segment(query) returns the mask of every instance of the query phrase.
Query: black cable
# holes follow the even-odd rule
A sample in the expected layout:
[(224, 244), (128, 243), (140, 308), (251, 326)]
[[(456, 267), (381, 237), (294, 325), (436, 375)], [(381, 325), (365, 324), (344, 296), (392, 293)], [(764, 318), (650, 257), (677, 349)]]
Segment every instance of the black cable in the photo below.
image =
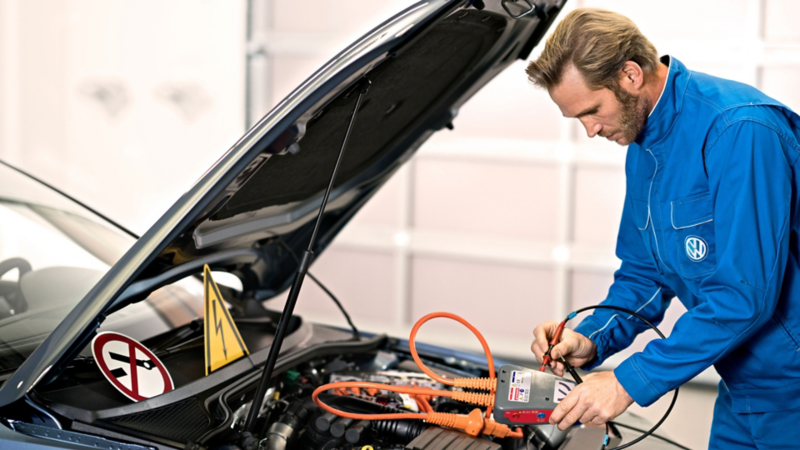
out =
[[(643, 322), (655, 331), (661, 339), (666, 339), (663, 333), (654, 325), (646, 319), (637, 313), (627, 309), (615, 306), (607, 305), (595, 305), (582, 308), (570, 313), (564, 321), (565, 322), (570, 320), (580, 313), (594, 309), (608, 309), (622, 312), (630, 316), (635, 317)], [(628, 443), (608, 450), (621, 450), (630, 447), (635, 444), (652, 435), (655, 430), (658, 429), (670, 414), (676, 402), (678, 396), (679, 388), (674, 389), (674, 396), (668, 408), (660, 420), (650, 429), (634, 440)], [(608, 426), (606, 423), (606, 440), (608, 436)], [(605, 442), (603, 447), (605, 450)]]
[(561, 356), (561, 360), (563, 364), (564, 364), (566, 369), (571, 375), (576, 382), (577, 384), (581, 384), (583, 381), (581, 377), (578, 374), (574, 367), (569, 364), (563, 356)]
[[(568, 363), (564, 356), (561, 356), (561, 360), (567, 370), (573, 378), (578, 385), (584, 382), (572, 365)], [(610, 437), (610, 431), (608, 421), (605, 424), (605, 434), (604, 441), (602, 445), (602, 449), (605, 450), (607, 444)]]
[[(343, 306), (333, 293), (326, 287), (314, 276), (309, 271), (307, 274), (333, 301), (342, 313), (353, 332), (354, 340), (360, 340), (360, 333), (352, 321), (349, 315), (346, 311)], [(300, 260), (298, 256), (290, 246), (278, 235), (273, 235), (277, 240), (280, 246), (284, 248), (288, 252), (298, 265), (300, 264)]]
[[(663, 436), (653, 433), (650, 434), (650, 435), (685, 450), (692, 450), (680, 444)], [(646, 431), (639, 428), (635, 427), (629, 425), (611, 421), (610, 423), (616, 426), (630, 429), (638, 432), (645, 433)]]
[[(565, 358), (561, 356), (561, 360), (565, 367), (565, 368), (571, 375), (577, 384), (583, 383), (583, 381), (573, 366), (567, 362)], [(605, 424), (605, 434), (604, 441), (602, 445), (602, 449), (605, 450), (609, 439), (610, 439), (610, 434), (609, 425), (607, 421)]]

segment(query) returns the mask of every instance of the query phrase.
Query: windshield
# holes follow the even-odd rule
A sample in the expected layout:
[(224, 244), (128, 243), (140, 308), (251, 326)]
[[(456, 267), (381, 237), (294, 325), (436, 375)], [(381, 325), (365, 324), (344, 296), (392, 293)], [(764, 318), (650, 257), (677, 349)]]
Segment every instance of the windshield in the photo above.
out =
[[(0, 162), (0, 381), (8, 377), (41, 343), (108, 270), (134, 243), (134, 238), (70, 199)], [(155, 292), (145, 301), (124, 309), (105, 321), (101, 330), (111, 328), (139, 339), (159, 334), (195, 319), (202, 310), (202, 286), (197, 280), (187, 279)]]

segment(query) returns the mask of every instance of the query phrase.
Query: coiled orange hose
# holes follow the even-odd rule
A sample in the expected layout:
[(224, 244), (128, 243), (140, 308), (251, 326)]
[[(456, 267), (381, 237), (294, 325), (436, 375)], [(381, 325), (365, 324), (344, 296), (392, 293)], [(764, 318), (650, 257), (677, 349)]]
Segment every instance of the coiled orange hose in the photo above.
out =
[[(409, 339), (409, 345), (412, 357), (419, 368), (431, 378), (445, 385), (491, 391), (487, 394), (456, 391), (443, 391), (412, 386), (401, 386), (367, 382), (335, 382), (320, 386), (312, 394), (312, 400), (324, 411), (355, 420), (372, 420), (421, 419), (433, 424), (462, 429), (470, 435), (489, 434), (499, 437), (523, 438), (522, 429), (511, 430), (507, 425), (498, 423), (490, 418), (495, 398), (496, 382), (494, 364), (488, 344), (479, 331), (464, 319), (454, 314), (445, 312), (435, 312), (422, 317), (412, 328)], [(436, 317), (445, 317), (458, 321), (470, 329), (480, 342), (486, 355), (490, 378), (458, 378), (451, 380), (434, 373), (423, 364), (415, 348), (415, 336), (422, 324)], [(412, 413), (364, 414), (351, 413), (338, 410), (326, 404), (319, 399), (319, 394), (332, 389), (343, 394), (348, 388), (356, 392), (362, 389), (372, 390), (376, 389), (409, 394), (419, 402), (421, 413)], [(448, 414), (433, 411), (428, 402), (428, 398), (437, 396), (452, 398), (458, 401), (487, 406), (485, 418), (481, 417), (480, 410), (476, 409), (469, 415)]]

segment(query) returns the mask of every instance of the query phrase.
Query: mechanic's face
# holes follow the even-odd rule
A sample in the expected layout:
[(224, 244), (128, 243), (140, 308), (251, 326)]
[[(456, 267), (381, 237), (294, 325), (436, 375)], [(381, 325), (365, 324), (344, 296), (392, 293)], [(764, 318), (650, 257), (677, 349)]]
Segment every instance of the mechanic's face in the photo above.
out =
[(637, 91), (629, 87), (630, 83), (619, 89), (617, 94), (608, 88), (590, 89), (576, 68), (571, 65), (566, 68), (560, 83), (548, 90), (552, 99), (558, 106), (565, 117), (570, 118), (577, 118), (581, 122), (590, 138), (598, 135), (623, 146), (628, 145), (634, 141), (643, 128), (650, 109), (649, 100)]

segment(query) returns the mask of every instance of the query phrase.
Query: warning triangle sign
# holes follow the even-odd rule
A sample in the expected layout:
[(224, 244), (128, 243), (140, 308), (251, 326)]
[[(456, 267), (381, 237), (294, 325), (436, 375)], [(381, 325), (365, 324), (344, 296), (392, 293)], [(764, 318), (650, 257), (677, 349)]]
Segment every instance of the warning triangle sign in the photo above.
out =
[(205, 264), (204, 269), (204, 330), (205, 352), (205, 371), (206, 375), (249, 353), (234, 322), (231, 317), (224, 303), (217, 285), (213, 280), (209, 266)]

